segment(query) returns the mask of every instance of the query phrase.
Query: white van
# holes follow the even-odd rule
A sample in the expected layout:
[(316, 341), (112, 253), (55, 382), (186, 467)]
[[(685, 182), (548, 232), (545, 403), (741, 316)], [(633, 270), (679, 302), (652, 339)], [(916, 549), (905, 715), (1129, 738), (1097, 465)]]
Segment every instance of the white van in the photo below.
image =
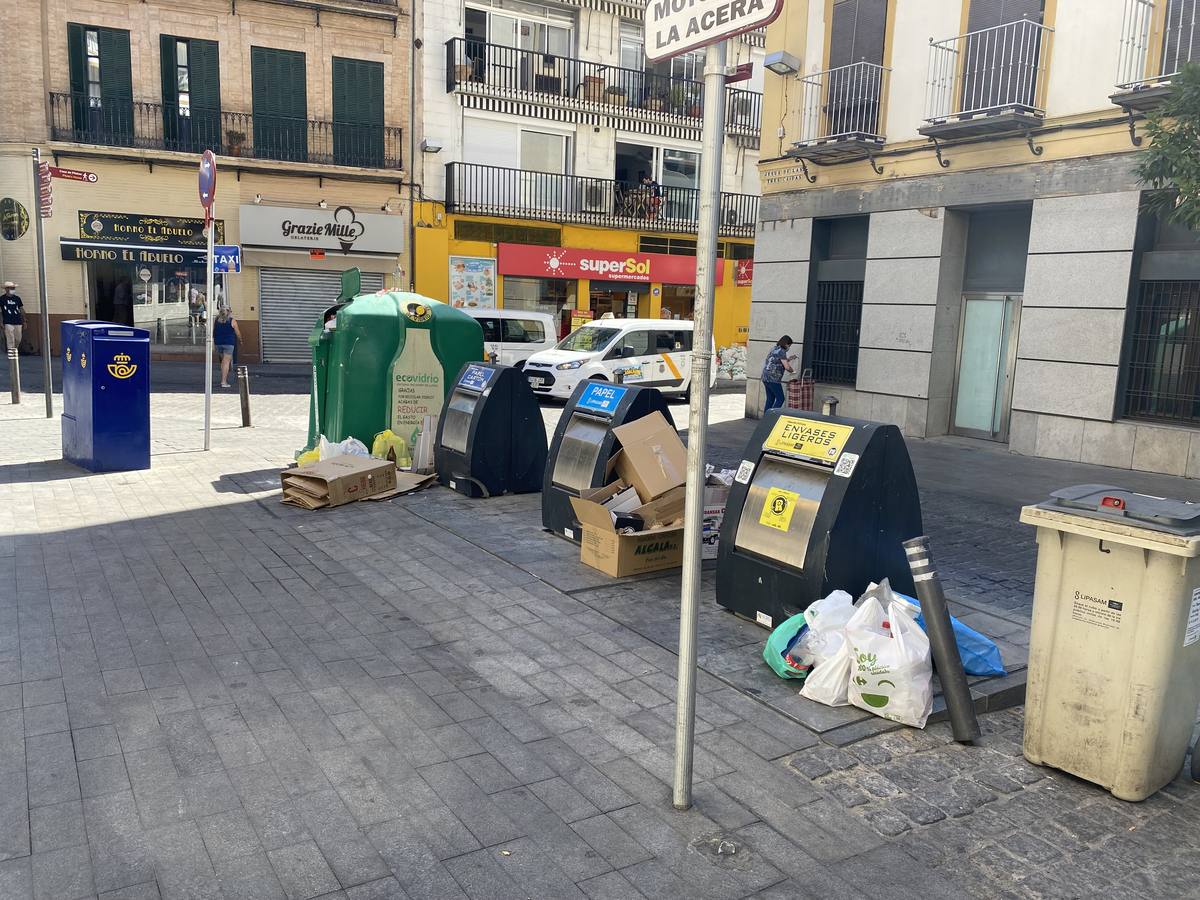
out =
[(531, 354), (553, 348), (557, 334), (556, 320), (549, 314), (516, 309), (484, 309), (469, 308), (461, 310), (476, 319), (483, 329), (485, 355), (496, 353), (500, 364), (520, 368)]
[(667, 395), (686, 395), (690, 386), (690, 357), (693, 335), (693, 322), (684, 320), (622, 319), (613, 318), (593, 321), (575, 330), (551, 349), (534, 354), (526, 362), (524, 371), (536, 394), (568, 399), (579, 381), (589, 379), (616, 381), (616, 370), (622, 370), (624, 383), (655, 387)]

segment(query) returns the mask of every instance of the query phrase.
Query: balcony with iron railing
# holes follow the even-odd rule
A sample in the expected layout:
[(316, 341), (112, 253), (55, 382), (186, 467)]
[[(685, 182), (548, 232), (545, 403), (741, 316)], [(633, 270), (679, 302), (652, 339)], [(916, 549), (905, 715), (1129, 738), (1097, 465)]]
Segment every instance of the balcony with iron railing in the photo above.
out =
[[(446, 91), (544, 104), (590, 112), (602, 111), (629, 119), (700, 128), (704, 96), (704, 83), (650, 70), (632, 69), (599, 62), (493, 44), (467, 38), (453, 38), (446, 42)], [(730, 88), (727, 92), (726, 124), (727, 132), (757, 138), (761, 124), (761, 93)]]
[(51, 140), (106, 147), (197, 154), (208, 148), (223, 156), (323, 165), (400, 170), (402, 163), (402, 133), (399, 127), (345, 123), (209, 109), (72, 93), (51, 93), (50, 98)]
[(867, 158), (885, 142), (883, 117), (887, 99), (890, 70), (880, 65), (863, 61), (804, 76), (800, 80), (802, 91), (798, 139), (787, 154), (822, 163), (848, 162)]
[[(1120, 45), (1116, 91), (1110, 98), (1114, 103), (1130, 111), (1151, 109), (1161, 104), (1170, 88), (1171, 80), (1187, 63), (1200, 60), (1200, 0), (1156, 0), (1138, 0), (1126, 0)], [(1165, 4), (1160, 22), (1155, 15), (1161, 4)]]
[(1051, 51), (1053, 29), (1028, 19), (972, 32), (941, 41), (930, 41), (926, 102), (926, 123), (918, 129), (921, 134), (936, 138), (948, 138), (993, 132), (1020, 131), (1038, 127), (1044, 119), (1047, 65)]
[[(698, 225), (699, 189), (666, 185), (654, 188), (602, 178), (537, 172), (470, 163), (453, 162), (446, 165), (446, 205), (449, 212), (497, 216), (653, 232), (696, 233)], [(751, 195), (722, 193), (720, 204), (720, 234), (728, 236), (753, 237), (759, 197)]]

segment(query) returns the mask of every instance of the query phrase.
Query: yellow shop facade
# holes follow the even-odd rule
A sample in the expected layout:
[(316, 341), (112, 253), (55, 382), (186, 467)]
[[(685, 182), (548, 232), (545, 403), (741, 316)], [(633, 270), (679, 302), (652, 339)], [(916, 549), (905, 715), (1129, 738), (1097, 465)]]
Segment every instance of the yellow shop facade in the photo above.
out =
[[(520, 309), (548, 313), (556, 320), (560, 337), (583, 321), (603, 317), (692, 319), (695, 300), (695, 236), (447, 213), (440, 204), (426, 203), (416, 213), (413, 265), (416, 292), (462, 307)], [(745, 343), (748, 337), (754, 242), (749, 238), (721, 237), (714, 308), (714, 338), (718, 347)]]

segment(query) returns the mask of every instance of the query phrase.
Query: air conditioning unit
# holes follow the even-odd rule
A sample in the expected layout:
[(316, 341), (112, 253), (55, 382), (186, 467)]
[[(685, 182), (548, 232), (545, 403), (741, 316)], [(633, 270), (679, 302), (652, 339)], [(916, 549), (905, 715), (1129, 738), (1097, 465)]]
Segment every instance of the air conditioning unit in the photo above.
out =
[(605, 209), (605, 192), (601, 186), (597, 184), (593, 184), (587, 186), (584, 190), (583, 202), (585, 211), (590, 212), (603, 212)]

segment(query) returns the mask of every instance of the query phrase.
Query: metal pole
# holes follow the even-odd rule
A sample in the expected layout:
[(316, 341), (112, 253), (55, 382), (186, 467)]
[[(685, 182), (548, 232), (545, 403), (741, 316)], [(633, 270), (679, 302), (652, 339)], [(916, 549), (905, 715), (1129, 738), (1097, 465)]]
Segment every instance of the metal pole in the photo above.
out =
[(823, 398), (822, 405), (822, 414), (828, 416), (836, 416), (837, 408), (839, 402), (837, 397), (831, 395)]
[(699, 185), (699, 204), (693, 346), (691, 354), (691, 392), (689, 416), (684, 549), (682, 576), (679, 642), (673, 803), (676, 809), (687, 810), (692, 803), (697, 651), (696, 644), (698, 603), (701, 580), (702, 534), (706, 439), (712, 355), (712, 319), (715, 282), (724, 119), (726, 44), (722, 41), (707, 48), (705, 56), (702, 149)]
[(942, 688), (955, 741), (970, 742), (979, 738), (981, 733), (955, 638), (946, 600), (930, 556), (927, 537), (921, 536), (903, 542), (930, 641), (932, 656)]
[(213, 263), (216, 214), (215, 201), (211, 207), (207, 237), (207, 277), (205, 319), (205, 382), (204, 405), (204, 436), (203, 447), (206, 452), (210, 448), (211, 400), (213, 371), (212, 367), (213, 349), (213, 325), (215, 312), (214, 279)]
[(33, 163), (34, 189), (37, 201), (36, 230), (36, 246), (39, 275), (39, 296), (42, 324), (42, 351), (46, 417), (53, 418), (53, 387), (50, 337), (51, 333), (48, 305), (48, 293), (40, 192), (40, 149), (36, 147), (32, 151)]
[(12, 404), (17, 405), (21, 402), (20, 370), (19, 365), (19, 352), (17, 348), (9, 347), (7, 353), (9, 364), (11, 399)]
[(237, 367), (237, 378), (238, 382), (241, 406), (242, 427), (251, 427), (251, 421), (248, 366), (242, 365)]

